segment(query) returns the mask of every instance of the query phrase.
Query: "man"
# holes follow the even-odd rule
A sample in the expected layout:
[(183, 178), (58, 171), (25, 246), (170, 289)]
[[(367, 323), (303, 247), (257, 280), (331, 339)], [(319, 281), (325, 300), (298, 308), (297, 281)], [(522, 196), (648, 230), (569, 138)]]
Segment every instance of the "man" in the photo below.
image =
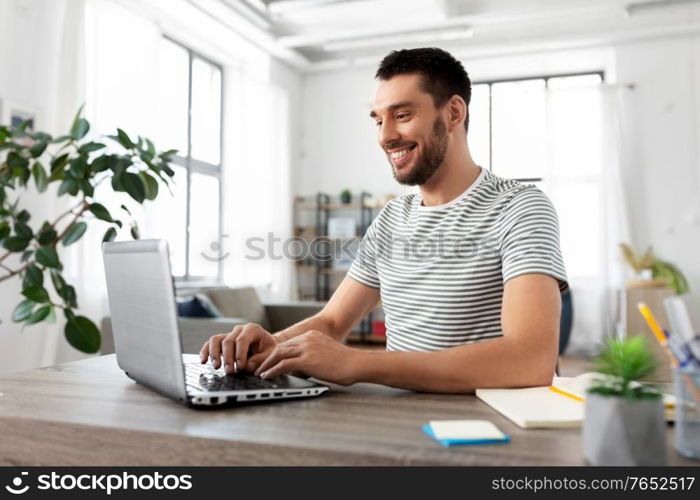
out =
[[(273, 335), (255, 324), (235, 327), (231, 333), (212, 336), (199, 353), (204, 364), (209, 358), (217, 369), (223, 365), (227, 373), (244, 368), (267, 379), (291, 371), (342, 384), (371, 382), (420, 391), (466, 393), (480, 387), (517, 387), (550, 384), (557, 360), (561, 296), (568, 288), (559, 248), (557, 215), (547, 197), (537, 188), (497, 177), (473, 163), (467, 143), (471, 86), (467, 73), (457, 59), (437, 48), (393, 51), (381, 63), (376, 75), (379, 83), (370, 115), (377, 125), (379, 146), (384, 149), (398, 183), (420, 186), (420, 194), (399, 197), (389, 202), (369, 227), (347, 276), (320, 313)], [(381, 300), (386, 315), (387, 352), (354, 349), (341, 343), (351, 330)]]

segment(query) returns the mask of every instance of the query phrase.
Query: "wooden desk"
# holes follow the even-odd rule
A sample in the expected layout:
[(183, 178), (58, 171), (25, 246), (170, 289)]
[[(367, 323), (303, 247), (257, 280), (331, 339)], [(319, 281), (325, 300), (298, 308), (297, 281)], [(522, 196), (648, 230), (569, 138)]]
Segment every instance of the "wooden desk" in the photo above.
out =
[[(522, 430), (472, 396), (421, 394), (368, 384), (334, 388), (329, 393), (317, 398), (214, 410), (195, 410), (184, 407), (131, 381), (119, 369), (112, 355), (0, 377), (0, 465), (178, 465), (182, 466), (229, 465), (583, 465), (580, 430)], [(501, 445), (444, 448), (423, 434), (420, 426), (432, 419), (489, 419), (512, 436), (512, 443)], [(671, 447), (673, 430), (669, 428), (669, 464), (699, 465), (677, 454)]]

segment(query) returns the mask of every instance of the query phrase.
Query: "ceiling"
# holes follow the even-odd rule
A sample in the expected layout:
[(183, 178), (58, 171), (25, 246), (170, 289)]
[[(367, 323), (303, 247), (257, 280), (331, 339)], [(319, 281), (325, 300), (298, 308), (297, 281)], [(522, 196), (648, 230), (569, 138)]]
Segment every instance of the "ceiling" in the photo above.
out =
[(376, 57), (392, 49), (436, 45), (461, 55), (488, 55), (495, 51), (534, 50), (539, 46), (552, 48), (568, 46), (614, 43), (628, 39), (700, 31), (700, 0), (187, 0), (221, 19), (232, 15), (245, 24), (244, 35), (301, 70), (333, 67)]

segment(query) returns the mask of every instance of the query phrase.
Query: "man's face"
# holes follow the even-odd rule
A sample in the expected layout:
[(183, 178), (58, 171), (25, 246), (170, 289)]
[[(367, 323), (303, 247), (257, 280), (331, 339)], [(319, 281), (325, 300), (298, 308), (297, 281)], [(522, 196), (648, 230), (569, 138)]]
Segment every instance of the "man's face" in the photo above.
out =
[(447, 151), (448, 135), (444, 121), (434, 103), (431, 95), (421, 89), (421, 74), (404, 74), (379, 82), (371, 115), (378, 127), (378, 140), (380, 147), (384, 150), (391, 165), (394, 177), (400, 183), (406, 185), (422, 185), (430, 179), (443, 162)]

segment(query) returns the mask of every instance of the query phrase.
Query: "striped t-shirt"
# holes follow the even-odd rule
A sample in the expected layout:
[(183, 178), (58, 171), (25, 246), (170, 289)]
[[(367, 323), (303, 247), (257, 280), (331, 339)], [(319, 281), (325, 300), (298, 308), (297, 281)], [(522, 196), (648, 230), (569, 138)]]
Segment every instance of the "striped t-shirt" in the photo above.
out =
[(559, 232), (556, 212), (547, 196), (537, 187), (501, 178), (483, 169), (478, 178), (460, 197), (440, 206), (423, 206), (420, 194), (405, 195), (390, 201), (369, 226), (347, 276), (369, 287), (379, 288), (386, 321), (387, 350), (408, 351), (434, 351), (502, 336), (501, 307), (505, 281), (526, 274), (544, 274), (557, 278), (561, 294), (569, 290), (559, 245)]

